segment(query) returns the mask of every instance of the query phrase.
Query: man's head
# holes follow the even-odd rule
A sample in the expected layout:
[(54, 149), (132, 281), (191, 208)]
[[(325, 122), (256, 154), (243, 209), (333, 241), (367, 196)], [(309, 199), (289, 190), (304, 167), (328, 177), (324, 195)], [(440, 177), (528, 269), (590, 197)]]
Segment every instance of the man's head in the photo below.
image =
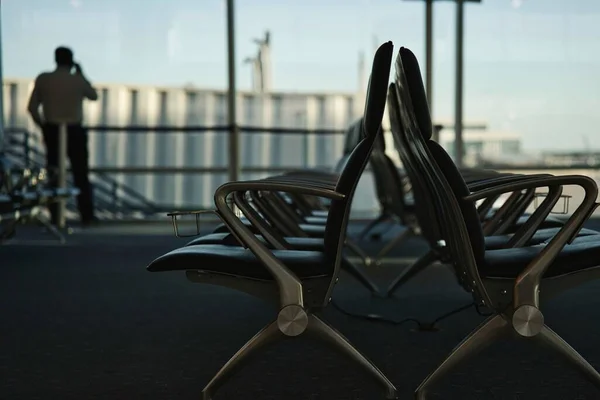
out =
[(61, 46), (61, 47), (56, 48), (55, 53), (55, 59), (57, 66), (71, 67), (73, 63), (73, 54), (72, 50), (66, 47)]

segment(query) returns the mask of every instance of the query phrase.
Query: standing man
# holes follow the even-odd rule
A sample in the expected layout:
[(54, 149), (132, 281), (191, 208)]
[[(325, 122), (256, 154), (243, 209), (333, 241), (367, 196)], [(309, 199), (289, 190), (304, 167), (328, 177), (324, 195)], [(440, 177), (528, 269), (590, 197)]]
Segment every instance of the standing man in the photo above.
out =
[[(82, 109), (83, 99), (88, 99), (94, 101), (98, 98), (97, 92), (83, 74), (81, 66), (73, 61), (73, 52), (67, 47), (58, 47), (55, 51), (55, 59), (57, 66), (54, 71), (41, 73), (36, 79), (34, 88), (29, 101), (28, 110), (34, 122), (41, 128), (46, 149), (47, 167), (54, 185), (57, 175), (59, 145), (59, 126), (62, 122), (67, 124), (67, 152), (70, 162), (75, 186), (80, 190), (77, 200), (82, 224), (86, 226), (95, 222), (92, 188), (89, 181), (88, 150), (88, 143), (87, 132), (82, 126), (83, 113)], [(49, 207), (53, 224), (57, 224), (58, 205), (54, 203)], [(43, 118), (40, 114), (40, 105), (43, 110)]]

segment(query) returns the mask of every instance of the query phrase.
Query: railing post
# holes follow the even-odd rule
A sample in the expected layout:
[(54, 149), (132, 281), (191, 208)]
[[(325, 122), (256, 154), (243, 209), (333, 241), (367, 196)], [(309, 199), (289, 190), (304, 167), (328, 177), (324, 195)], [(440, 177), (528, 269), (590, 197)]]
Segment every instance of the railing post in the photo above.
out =
[[(63, 122), (59, 124), (58, 157), (58, 173), (57, 186), (61, 189), (66, 189), (67, 184), (66, 173), (67, 143), (67, 124)], [(63, 197), (59, 197), (57, 211), (57, 222), (58, 228), (64, 228), (66, 220), (66, 199)]]
[(309, 167), (309, 135), (308, 133), (303, 135), (303, 164), (304, 168), (308, 169)]
[(235, 27), (234, 8), (235, 4), (234, 0), (227, 0), (227, 40), (228, 62), (228, 114), (229, 136), (229, 181), (235, 181), (239, 180), (239, 174), (240, 170), (239, 163), (239, 128), (237, 124), (236, 107), (236, 99), (237, 95), (235, 73)]
[(0, 89), (2, 89), (0, 92), (0, 153), (4, 151), (6, 145), (5, 141), (6, 139), (4, 129), (5, 129), (4, 120), (4, 112), (3, 85), (4, 81), (3, 76), (3, 68), (2, 55), (3, 51), (1, 30), (2, 32), (2, 16), (1, 7), (2, 3), (0, 0)]
[(23, 147), (24, 159), (24, 164), (26, 168), (27, 168), (31, 167), (30, 140), (30, 132), (28, 131), (24, 131)]
[(434, 124), (433, 127), (433, 134), (432, 136), (436, 142), (440, 143), (441, 137), (441, 131), (445, 128), (444, 125), (440, 124)]
[[(425, 72), (426, 94), (429, 105), (430, 114), (433, 119), (433, 0), (425, 0), (426, 4), (425, 38), (426, 46), (426, 59)], [(438, 134), (434, 131), (433, 136), (433, 140), (437, 142), (439, 138)]]
[(118, 186), (116, 181), (112, 183), (111, 188), (111, 211), (116, 215), (118, 204), (117, 205), (118, 200), (118, 194), (117, 196), (118, 190)]
[(464, 0), (456, 0), (456, 35), (455, 76), (455, 162), (458, 168), (463, 167), (464, 152), (463, 131), (463, 61), (464, 33)]

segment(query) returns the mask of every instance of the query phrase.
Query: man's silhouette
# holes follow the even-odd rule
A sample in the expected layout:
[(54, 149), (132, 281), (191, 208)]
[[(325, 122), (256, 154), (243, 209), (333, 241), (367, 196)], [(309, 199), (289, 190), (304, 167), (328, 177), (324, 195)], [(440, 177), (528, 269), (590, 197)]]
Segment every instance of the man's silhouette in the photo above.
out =
[[(67, 124), (67, 153), (70, 160), (74, 183), (80, 191), (77, 201), (82, 224), (87, 225), (95, 222), (92, 189), (89, 181), (88, 152), (88, 143), (87, 132), (82, 126), (82, 104), (84, 99), (97, 100), (98, 96), (96, 91), (85, 77), (79, 64), (74, 62), (73, 53), (68, 47), (58, 47), (55, 51), (55, 59), (57, 66), (54, 71), (41, 73), (36, 79), (34, 88), (29, 101), (28, 110), (35, 123), (41, 128), (46, 148), (47, 166), (52, 182), (56, 183), (56, 172), (58, 164), (59, 138), (59, 126), (62, 122)], [(54, 204), (49, 207), (53, 224), (57, 223), (58, 205)], [(39, 113), (40, 105), (43, 110), (43, 117)]]

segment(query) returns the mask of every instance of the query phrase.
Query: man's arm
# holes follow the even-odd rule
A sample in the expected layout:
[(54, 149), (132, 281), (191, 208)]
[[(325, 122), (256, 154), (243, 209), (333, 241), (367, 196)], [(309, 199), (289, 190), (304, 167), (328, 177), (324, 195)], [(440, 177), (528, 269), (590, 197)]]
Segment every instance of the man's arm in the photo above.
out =
[(34, 122), (37, 126), (41, 128), (43, 124), (43, 121), (41, 117), (39, 109), (41, 105), (41, 100), (39, 91), (40, 89), (40, 77), (36, 78), (33, 90), (30, 97), (28, 105), (28, 110)]
[(82, 75), (81, 75), (84, 82), (84, 97), (92, 101), (96, 101), (98, 99), (98, 95), (96, 90), (86, 78)]
[(84, 75), (81, 66), (78, 64), (74, 64), (76, 73), (77, 74), (81, 77), (83, 85), (83, 93), (84, 97), (90, 100), (94, 101), (98, 99), (98, 95), (96, 90), (95, 89), (87, 79)]

